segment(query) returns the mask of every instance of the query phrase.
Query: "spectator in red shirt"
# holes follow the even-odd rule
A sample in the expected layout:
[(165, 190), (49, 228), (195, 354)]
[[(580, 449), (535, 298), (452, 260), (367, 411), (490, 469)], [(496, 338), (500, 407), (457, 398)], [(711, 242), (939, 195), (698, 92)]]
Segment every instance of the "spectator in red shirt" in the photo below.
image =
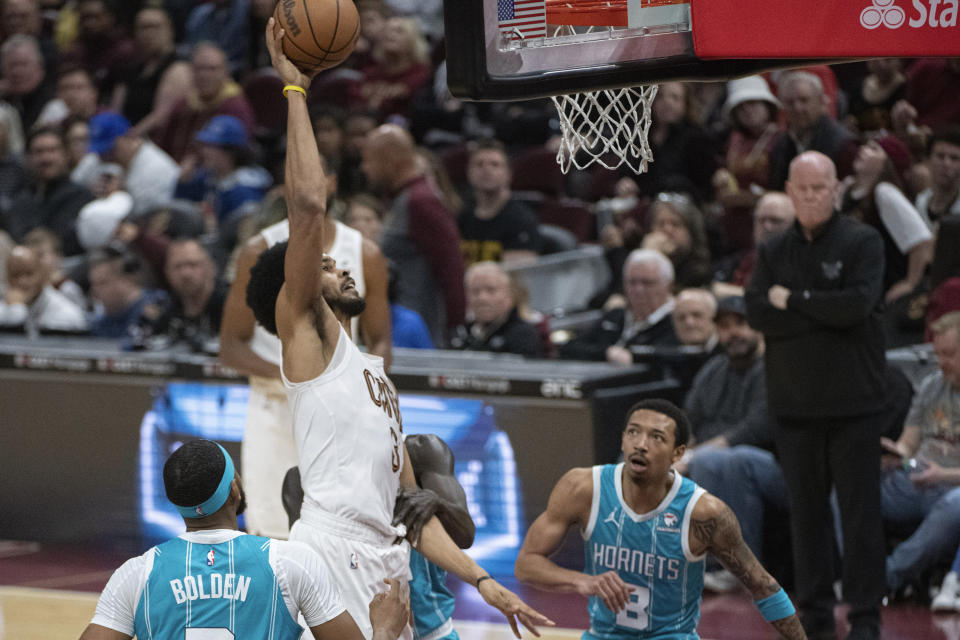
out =
[(75, 62), (89, 71), (101, 95), (109, 96), (115, 85), (125, 77), (137, 59), (137, 52), (132, 39), (118, 26), (115, 12), (111, 3), (106, 0), (81, 0), (77, 3), (78, 37), (74, 47), (65, 54), (65, 58)]
[(428, 45), (415, 20), (408, 18), (391, 18), (387, 22), (372, 54), (373, 63), (361, 69), (364, 77), (362, 82), (353, 86), (351, 90), (352, 103), (356, 107), (364, 107), (376, 110), (384, 117), (391, 115), (407, 115), (411, 99), (417, 91), (428, 83), (431, 75)]
[(212, 43), (200, 43), (195, 47), (191, 62), (193, 81), (187, 95), (176, 103), (166, 120), (156, 132), (155, 141), (159, 146), (178, 162), (182, 161), (192, 147), (195, 134), (208, 123), (214, 115), (230, 115), (240, 119), (246, 131), (254, 130), (254, 118), (252, 109), (241, 88), (230, 76), (227, 58), (222, 50)]
[(384, 225), (381, 248), (385, 256), (396, 264), (398, 275), (396, 303), (418, 312), (427, 324), (435, 345), (445, 345), (448, 331), (464, 322), (463, 260), (460, 251), (460, 237), (454, 216), (445, 205), (436, 187), (424, 172), (423, 164), (419, 162), (413, 140), (409, 133), (396, 125), (384, 125), (370, 132), (363, 150), (362, 168), (372, 188), (393, 199)]

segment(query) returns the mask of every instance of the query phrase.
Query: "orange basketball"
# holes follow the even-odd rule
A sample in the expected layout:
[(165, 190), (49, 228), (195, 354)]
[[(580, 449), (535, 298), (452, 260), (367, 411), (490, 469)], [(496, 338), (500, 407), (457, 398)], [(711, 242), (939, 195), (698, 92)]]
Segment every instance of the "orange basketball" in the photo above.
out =
[(305, 74), (333, 67), (343, 62), (353, 51), (360, 32), (358, 11), (352, 0), (279, 0), (274, 12), (275, 21), (284, 29), (283, 52)]

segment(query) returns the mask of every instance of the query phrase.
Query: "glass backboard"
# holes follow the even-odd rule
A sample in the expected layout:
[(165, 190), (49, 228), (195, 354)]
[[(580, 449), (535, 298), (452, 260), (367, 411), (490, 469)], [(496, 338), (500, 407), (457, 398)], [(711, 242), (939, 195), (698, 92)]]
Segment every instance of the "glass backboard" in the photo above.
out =
[(680, 0), (484, 0), (445, 0), (448, 84), (454, 96), (477, 100), (513, 100), (654, 83), (668, 79), (711, 79), (750, 74), (762, 69), (806, 63), (798, 60), (700, 60), (695, 55), (690, 3)]

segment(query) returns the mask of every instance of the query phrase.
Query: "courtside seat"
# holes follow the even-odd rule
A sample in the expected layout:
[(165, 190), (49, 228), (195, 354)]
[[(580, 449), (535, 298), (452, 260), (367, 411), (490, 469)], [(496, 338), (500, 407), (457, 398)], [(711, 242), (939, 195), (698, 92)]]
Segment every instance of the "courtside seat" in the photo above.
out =
[(597, 238), (596, 217), (583, 201), (564, 198), (557, 199), (547, 199), (540, 204), (537, 210), (538, 219), (541, 224), (552, 224), (570, 231), (580, 243), (594, 242)]
[(556, 160), (556, 153), (544, 147), (535, 147), (520, 154), (512, 163), (513, 180), (512, 189), (516, 191), (532, 191), (539, 192), (551, 197), (559, 197), (563, 192), (564, 176)]
[(349, 102), (353, 87), (363, 81), (363, 74), (356, 70), (341, 68), (324, 72), (315, 77), (308, 91), (308, 104), (313, 105), (321, 103), (346, 109), (350, 106)]
[(467, 187), (467, 167), (469, 159), (469, 146), (465, 143), (461, 143), (444, 149), (440, 156), (440, 161), (453, 185), (459, 190), (465, 190)]

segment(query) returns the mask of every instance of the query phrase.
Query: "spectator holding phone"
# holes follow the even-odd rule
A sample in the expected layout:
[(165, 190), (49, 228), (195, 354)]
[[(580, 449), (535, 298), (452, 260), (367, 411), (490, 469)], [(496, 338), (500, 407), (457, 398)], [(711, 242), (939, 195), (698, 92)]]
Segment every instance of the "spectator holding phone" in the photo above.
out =
[(888, 589), (892, 592), (913, 581), (940, 560), (952, 557), (960, 544), (960, 401), (960, 312), (952, 312), (944, 315), (932, 325), (934, 347), (940, 369), (923, 380), (914, 398), (901, 437), (895, 442), (883, 437), (885, 471), (882, 483), (882, 508), (884, 520), (898, 524), (919, 525), (910, 537), (896, 547), (886, 560), (886, 577)]

